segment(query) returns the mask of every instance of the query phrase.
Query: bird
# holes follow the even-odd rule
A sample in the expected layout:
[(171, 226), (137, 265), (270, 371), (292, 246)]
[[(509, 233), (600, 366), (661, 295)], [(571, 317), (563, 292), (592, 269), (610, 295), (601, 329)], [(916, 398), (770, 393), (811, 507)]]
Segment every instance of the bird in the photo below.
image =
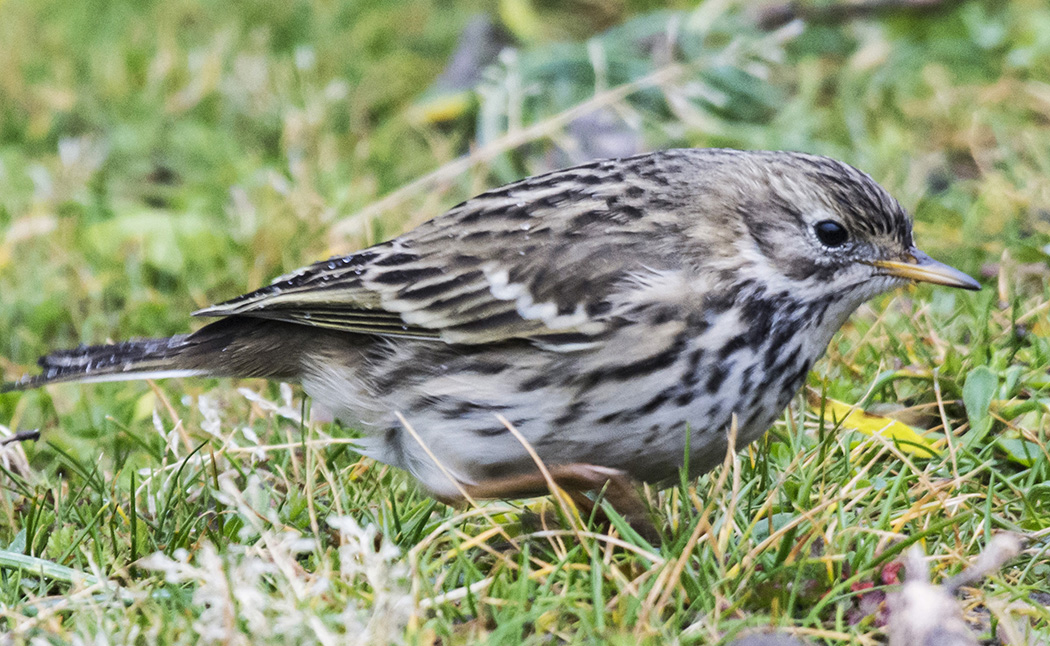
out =
[(622, 492), (639, 482), (662, 486), (678, 481), (683, 467), (691, 478), (721, 464), (730, 448), (741, 448), (761, 437), (804, 385), (808, 373), (852, 312), (870, 298), (914, 281), (977, 291), (981, 285), (969, 276), (928, 256), (914, 245), (912, 219), (896, 200), (866, 173), (832, 158), (796, 152), (694, 148), (600, 160), (527, 178), (487, 191), (389, 241), (310, 265), (251, 292), (193, 313), (214, 321), (189, 334), (59, 350), (39, 359), (40, 373), (2, 386), (6, 392), (56, 383), (195, 376), (272, 379), (299, 383), (314, 404), (361, 433), (359, 453), (405, 470), (430, 494), (445, 501), (542, 495), (551, 481), (575, 493), (606, 487)]

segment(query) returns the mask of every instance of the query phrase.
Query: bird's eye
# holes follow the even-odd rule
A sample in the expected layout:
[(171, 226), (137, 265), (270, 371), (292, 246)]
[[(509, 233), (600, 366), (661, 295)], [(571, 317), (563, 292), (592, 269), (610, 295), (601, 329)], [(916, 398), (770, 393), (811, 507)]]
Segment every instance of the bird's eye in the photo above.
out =
[(841, 246), (847, 242), (849, 237), (847, 230), (840, 224), (832, 220), (826, 220), (818, 222), (814, 226), (815, 232), (820, 242), (827, 247), (837, 247)]

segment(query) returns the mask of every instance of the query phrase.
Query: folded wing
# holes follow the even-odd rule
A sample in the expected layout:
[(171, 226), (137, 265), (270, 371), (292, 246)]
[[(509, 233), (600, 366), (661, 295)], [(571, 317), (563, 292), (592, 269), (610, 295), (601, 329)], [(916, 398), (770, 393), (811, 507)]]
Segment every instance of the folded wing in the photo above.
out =
[[(544, 339), (571, 344), (601, 334), (609, 325), (616, 293), (633, 273), (678, 269), (679, 255), (674, 248), (655, 248), (651, 241), (660, 220), (645, 218), (626, 193), (623, 178), (608, 182), (602, 173), (614, 172), (603, 162), (528, 179), (485, 193), (393, 240), (350, 255), (316, 263), (259, 290), (195, 313), (201, 316), (244, 316), (265, 318), (365, 334), (440, 340), (451, 343), (478, 344), (517, 338)], [(629, 193), (637, 199), (640, 188)]]

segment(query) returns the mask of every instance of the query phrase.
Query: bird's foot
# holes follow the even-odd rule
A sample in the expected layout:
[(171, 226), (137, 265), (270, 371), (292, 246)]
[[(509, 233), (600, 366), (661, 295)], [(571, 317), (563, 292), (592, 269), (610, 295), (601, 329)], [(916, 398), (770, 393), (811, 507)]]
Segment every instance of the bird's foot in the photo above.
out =
[[(474, 499), (503, 499), (528, 497), (551, 493), (551, 483), (566, 492), (585, 517), (595, 512), (595, 517), (605, 522), (611, 522), (598, 504), (603, 497), (617, 513), (624, 518), (637, 533), (652, 544), (660, 543), (659, 533), (650, 518), (648, 507), (638, 491), (636, 482), (624, 472), (617, 469), (582, 463), (550, 466), (547, 470), (550, 478), (540, 471), (493, 479), (463, 486), (465, 493)], [(586, 496), (585, 492), (599, 492), (600, 496), (596, 500)]]

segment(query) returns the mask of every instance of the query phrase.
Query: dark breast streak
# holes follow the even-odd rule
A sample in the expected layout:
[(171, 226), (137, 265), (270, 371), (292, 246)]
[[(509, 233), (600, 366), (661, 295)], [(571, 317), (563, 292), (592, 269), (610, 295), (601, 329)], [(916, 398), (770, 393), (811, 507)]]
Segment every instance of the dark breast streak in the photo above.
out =
[[(544, 351), (522, 339), (492, 346), (461, 346), (419, 342), (418, 353), (398, 353), (389, 345), (373, 346), (371, 390), (380, 401), (395, 402), (420, 431), (440, 427), (457, 435), (454, 460), (463, 473), (480, 480), (533, 470), (534, 464), (522, 447), (496, 419), (497, 413), (511, 421), (548, 464), (583, 462), (624, 470), (641, 481), (664, 483), (676, 478), (684, 460), (688, 437), (690, 471), (698, 475), (723, 461), (732, 417), (737, 416), (739, 450), (764, 433), (803, 384), (809, 369), (823, 351), (806, 343), (821, 312), (782, 293), (770, 294), (751, 284), (709, 298), (703, 313), (680, 314), (664, 324), (679, 331), (646, 343), (644, 352), (615, 339), (619, 331), (638, 331), (636, 320), (609, 331), (597, 348), (565, 353)], [(396, 426), (387, 443), (409, 442)], [(654, 321), (668, 318), (653, 310)]]
[[(605, 457), (603, 465), (626, 470), (641, 481), (658, 482), (675, 477), (684, 460), (688, 435), (691, 471), (698, 474), (723, 461), (728, 431), (734, 413), (738, 422), (738, 449), (762, 436), (803, 384), (811, 365), (820, 357), (802, 343), (808, 327), (817, 324), (819, 316), (806, 304), (798, 303), (786, 293), (757, 293), (754, 287), (732, 290), (724, 299), (713, 297), (705, 315), (693, 317), (686, 329), (658, 351), (603, 370), (585, 373), (570, 384), (577, 389), (570, 405), (553, 422), (539, 443), (558, 446), (577, 432), (599, 432), (609, 438), (602, 452), (590, 452)], [(624, 407), (620, 399), (639, 401), (637, 397), (617, 397), (618, 393), (633, 395), (637, 388), (653, 385), (638, 404)], [(556, 461), (566, 456), (554, 454), (549, 457)]]

